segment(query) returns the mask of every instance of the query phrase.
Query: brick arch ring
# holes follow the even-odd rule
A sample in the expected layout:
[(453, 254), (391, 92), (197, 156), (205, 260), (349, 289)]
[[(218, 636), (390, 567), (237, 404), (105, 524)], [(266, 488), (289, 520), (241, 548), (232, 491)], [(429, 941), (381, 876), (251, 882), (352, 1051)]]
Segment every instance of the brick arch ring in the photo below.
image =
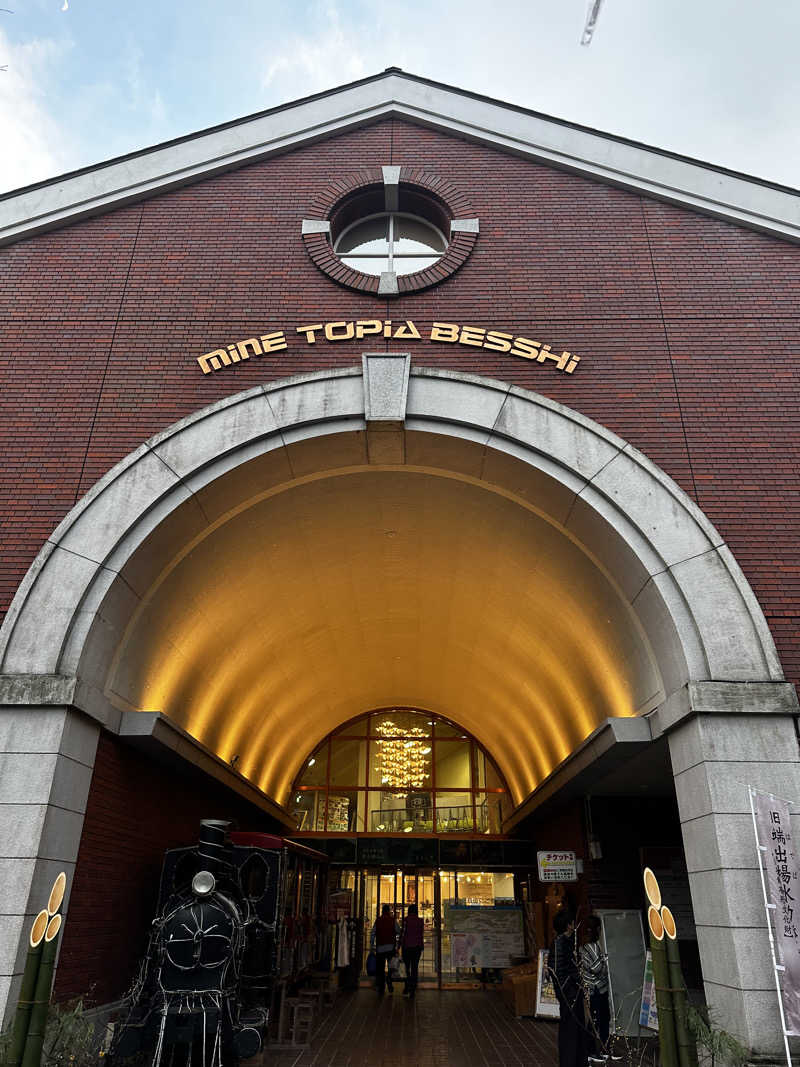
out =
[[(508, 458), (521, 462), (536, 487), (537, 509), (587, 550), (620, 587), (652, 644), (664, 683), (662, 700), (697, 681), (783, 682), (783, 674), (768, 625), (744, 575), (715, 527), (673, 480), (629, 444), (595, 422), (540, 395), (475, 375), (422, 368), (411, 370), (409, 355), (364, 355), (362, 366), (317, 372), (270, 383), (224, 399), (185, 418), (147, 441), (113, 468), (76, 504), (48, 539), (20, 585), (0, 632), (0, 705), (71, 703), (103, 722), (115, 714), (103, 691), (104, 672), (142, 594), (144, 577), (136, 573), (138, 548), (155, 540), (162, 561), (209, 523), (198, 496), (210, 487), (243, 483), (242, 477), (224, 478), (255, 457), (270, 455), (292, 472), (294, 449), (347, 437), (363, 455), (356, 465), (380, 464), (370, 453), (370, 434), (388, 425), (450, 441), (444, 455), (476, 443), (486, 459), (477, 480), (497, 492), (514, 495), (518, 486), (502, 484)], [(320, 463), (341, 464), (334, 447), (332, 459)]]
[[(443, 282), (464, 264), (475, 246), (479, 231), (479, 221), (466, 195), (453, 184), (423, 169), (409, 166), (385, 166), (356, 171), (324, 189), (313, 199), (311, 217), (302, 219), (301, 234), (308, 255), (320, 270), (337, 283), (356, 290), (382, 297), (389, 297), (422, 290)], [(411, 274), (398, 276), (393, 272), (385, 272), (379, 277), (350, 268), (334, 253), (331, 243), (331, 223), (342, 206), (358, 194), (382, 187), (386, 211), (397, 210), (401, 185), (432, 199), (448, 218), (450, 230), (446, 252), (432, 267)]]

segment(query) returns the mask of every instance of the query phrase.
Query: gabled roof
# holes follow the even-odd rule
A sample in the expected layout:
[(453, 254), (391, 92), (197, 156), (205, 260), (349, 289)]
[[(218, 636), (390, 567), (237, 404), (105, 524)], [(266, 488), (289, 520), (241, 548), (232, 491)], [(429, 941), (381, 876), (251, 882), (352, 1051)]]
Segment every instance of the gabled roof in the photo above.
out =
[(8, 193), (0, 199), (0, 245), (138, 200), (386, 118), (397, 117), (581, 175), (792, 241), (800, 242), (800, 192), (571, 123), (390, 68), (383, 73), (241, 119)]

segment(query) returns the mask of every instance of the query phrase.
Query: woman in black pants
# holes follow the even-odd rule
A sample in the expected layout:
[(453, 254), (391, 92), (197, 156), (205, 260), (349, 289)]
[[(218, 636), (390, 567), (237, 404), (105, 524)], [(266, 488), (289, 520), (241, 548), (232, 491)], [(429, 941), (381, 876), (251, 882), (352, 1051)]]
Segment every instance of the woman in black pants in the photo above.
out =
[(418, 917), (418, 908), (417, 904), (411, 904), (408, 909), (401, 936), (402, 956), (406, 969), (406, 978), (404, 996), (414, 998), (417, 987), (419, 961), (424, 947), (424, 921)]

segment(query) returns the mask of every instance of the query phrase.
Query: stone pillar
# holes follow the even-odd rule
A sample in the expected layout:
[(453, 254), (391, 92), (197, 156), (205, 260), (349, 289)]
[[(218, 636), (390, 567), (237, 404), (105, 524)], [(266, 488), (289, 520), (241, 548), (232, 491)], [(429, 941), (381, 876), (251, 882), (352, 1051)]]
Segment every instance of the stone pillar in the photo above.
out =
[[(15, 1007), (27, 945), (27, 937), (34, 915), (45, 906), (52, 882), (61, 869), (67, 873), (67, 894), (72, 885), (99, 734), (99, 726), (83, 714), (67, 707), (0, 706), (0, 1021)], [(67, 913), (69, 900), (68, 894), (63, 908)]]
[(794, 725), (798, 707), (794, 688), (786, 683), (693, 682), (659, 711), (660, 726), (669, 730), (669, 743), (707, 1001), (717, 1024), (735, 1035), (755, 1053), (779, 1061), (784, 1051), (747, 785), (779, 795), (800, 806), (800, 751)]

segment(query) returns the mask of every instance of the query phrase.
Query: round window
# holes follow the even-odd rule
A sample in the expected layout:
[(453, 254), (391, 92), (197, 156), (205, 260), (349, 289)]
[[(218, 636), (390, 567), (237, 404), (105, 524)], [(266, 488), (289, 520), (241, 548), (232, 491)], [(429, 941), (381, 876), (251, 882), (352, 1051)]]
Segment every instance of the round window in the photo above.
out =
[(465, 263), (475, 244), (480, 227), (466, 196), (445, 180), (415, 167), (393, 165), (362, 170), (341, 178), (314, 197), (315, 216), (302, 218), (301, 233), (307, 252), (318, 268), (339, 285), (387, 298), (421, 290), (443, 282)]
[(408, 275), (435, 265), (447, 250), (447, 241), (443, 233), (431, 223), (415, 215), (397, 212), (385, 212), (360, 219), (346, 227), (336, 239), (334, 250), (345, 265), (367, 274), (379, 276), (384, 272), (391, 271), (398, 275)]

